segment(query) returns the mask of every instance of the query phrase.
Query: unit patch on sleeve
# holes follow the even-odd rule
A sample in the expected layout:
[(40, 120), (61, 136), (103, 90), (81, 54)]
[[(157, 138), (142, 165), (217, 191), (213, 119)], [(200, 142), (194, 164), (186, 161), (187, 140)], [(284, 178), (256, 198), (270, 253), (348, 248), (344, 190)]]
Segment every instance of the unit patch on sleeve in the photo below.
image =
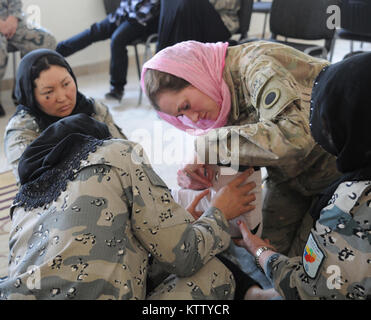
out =
[(324, 258), (324, 255), (322, 251), (317, 244), (311, 232), (310, 234), (307, 243), (304, 249), (303, 256), (303, 263), (304, 269), (306, 273), (309, 277), (313, 279), (316, 277), (321, 265)]

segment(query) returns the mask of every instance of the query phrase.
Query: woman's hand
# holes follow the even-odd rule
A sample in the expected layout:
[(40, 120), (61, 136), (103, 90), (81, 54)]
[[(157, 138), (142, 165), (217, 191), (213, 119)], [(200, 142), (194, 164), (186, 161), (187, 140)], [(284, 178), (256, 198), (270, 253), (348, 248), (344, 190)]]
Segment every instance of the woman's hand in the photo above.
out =
[(271, 248), (274, 249), (270, 244), (268, 239), (264, 240), (257, 236), (251, 233), (244, 221), (238, 221), (237, 223), (241, 232), (243, 238), (239, 239), (234, 239), (235, 244), (239, 246), (243, 247), (249, 251), (249, 252), (255, 256), (256, 251), (261, 247), (266, 246)]
[(249, 204), (256, 199), (254, 193), (250, 193), (256, 186), (255, 182), (245, 183), (248, 177), (254, 172), (254, 168), (250, 168), (245, 171), (240, 175), (238, 176), (225, 186), (219, 190), (212, 200), (211, 205), (221, 210), (227, 220), (229, 220), (249, 211), (253, 210), (256, 206)]
[(202, 190), (211, 187), (214, 174), (214, 170), (212, 166), (207, 164), (199, 164), (189, 164), (185, 165), (182, 169), (178, 171), (177, 176), (177, 181), (179, 186), (185, 189)]
[(196, 208), (199, 203), (202, 199), (204, 197), (208, 194), (209, 194), (209, 189), (207, 189), (196, 196), (190, 205), (186, 208), (188, 212), (192, 213), (191, 214), (194, 218), (196, 221), (203, 213), (203, 211), (197, 211)]

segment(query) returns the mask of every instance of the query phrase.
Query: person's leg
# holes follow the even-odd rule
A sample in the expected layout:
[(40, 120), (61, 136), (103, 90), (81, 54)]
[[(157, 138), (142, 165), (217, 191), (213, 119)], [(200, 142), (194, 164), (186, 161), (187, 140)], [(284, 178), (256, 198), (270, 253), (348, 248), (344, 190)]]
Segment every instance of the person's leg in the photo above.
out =
[(193, 40), (203, 42), (210, 42), (225, 41), (229, 39), (231, 35), (229, 31), (224, 24), (220, 16), (211, 3), (207, 0), (163, 0), (162, 2), (158, 32), (159, 36), (158, 41), (157, 52), (166, 47), (170, 46), (182, 41)]
[(218, 258), (214, 257), (201, 268), (200, 270), (190, 277), (180, 278), (174, 275), (170, 276), (151, 293), (149, 295), (146, 299), (153, 300), (230, 300), (234, 298), (235, 288), (236, 284), (232, 273)]
[(263, 202), (263, 226), (262, 237), (263, 239), (268, 238), (273, 246), (281, 253), (288, 254), (298, 229), (302, 223), (303, 219), (311, 204), (312, 198), (304, 196), (294, 188), (287, 182), (281, 183), (275, 183), (272, 179), (268, 178), (264, 186), (266, 193)]
[(13, 46), (19, 49), (22, 57), (27, 53), (33, 50), (41, 48), (45, 48), (55, 50), (56, 46), (56, 40), (54, 36), (49, 32), (43, 28), (28, 28), (23, 22), (19, 22), (18, 27), (16, 32), (12, 38), (8, 40)]
[[(50, 32), (43, 28), (29, 28), (23, 21), (19, 21), (16, 32), (12, 38), (7, 41), (19, 50), (22, 57), (29, 52), (33, 50), (41, 48), (45, 48), (55, 50), (57, 44), (56, 39)], [(16, 100), (14, 92), (15, 88), (13, 88), (12, 97), (14, 103), (16, 106)]]
[(93, 24), (87, 29), (65, 40), (58, 43), (56, 50), (58, 52), (65, 57), (72, 55), (72, 54), (85, 48), (95, 42), (101, 41), (110, 38), (112, 34), (118, 26), (116, 24), (109, 21), (108, 17), (103, 20), (99, 22)]
[(138, 23), (134, 22), (125, 21), (113, 32), (111, 39), (111, 49), (110, 72), (110, 83), (111, 85), (110, 92), (106, 94), (106, 99), (116, 99), (120, 101), (123, 95), (124, 86), (126, 85), (127, 81), (128, 60), (127, 45), (128, 45), (135, 40), (145, 35), (146, 28)]

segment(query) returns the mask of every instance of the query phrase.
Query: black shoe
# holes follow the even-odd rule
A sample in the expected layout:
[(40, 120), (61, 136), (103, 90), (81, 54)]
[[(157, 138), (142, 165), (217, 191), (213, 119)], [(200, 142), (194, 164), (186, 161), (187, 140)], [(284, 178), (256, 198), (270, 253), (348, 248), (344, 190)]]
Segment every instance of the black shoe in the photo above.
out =
[(0, 103), (0, 117), (1, 117), (5, 116), (5, 112), (3, 107)]
[(123, 89), (119, 89), (112, 87), (111, 86), (110, 92), (109, 92), (105, 94), (105, 98), (109, 100), (119, 100), (117, 101), (121, 102), (124, 92), (124, 90)]

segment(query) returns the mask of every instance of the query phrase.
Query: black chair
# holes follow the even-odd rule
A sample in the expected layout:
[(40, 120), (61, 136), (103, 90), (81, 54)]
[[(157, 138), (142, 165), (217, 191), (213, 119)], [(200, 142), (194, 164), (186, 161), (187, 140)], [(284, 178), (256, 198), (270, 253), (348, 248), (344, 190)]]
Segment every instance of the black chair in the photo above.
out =
[[(339, 0), (273, 0), (270, 16), (270, 21), (271, 41), (279, 42), (284, 44), (289, 45), (310, 55), (326, 59), (333, 46), (333, 42), (335, 29), (328, 28), (327, 23), (329, 16), (326, 9), (331, 5), (338, 5)], [(306, 42), (309, 40), (323, 40), (325, 44), (321, 45)], [(278, 36), (282, 36), (286, 40), (277, 40)], [(288, 41), (289, 38), (296, 41)]]
[[(143, 63), (152, 56), (151, 44), (157, 42), (158, 34), (152, 34), (147, 37), (134, 40), (130, 45), (134, 47), (137, 71), (139, 80), (139, 92), (138, 105), (142, 104), (142, 95), (143, 97), (142, 89), (140, 84), (141, 74), (141, 66), (142, 66), (139, 55), (138, 48), (139, 45), (144, 45), (145, 47), (144, 55), (143, 59)], [(120, 4), (121, 0), (103, 0), (105, 9), (107, 15), (114, 12)]]
[(371, 43), (371, 1), (367, 0), (342, 0), (340, 6), (341, 17), (340, 22), (340, 28), (336, 32), (334, 39), (334, 45), (331, 51), (330, 61), (332, 61), (336, 39), (350, 40), (350, 53), (354, 53), (354, 41), (359, 41), (362, 45), (364, 41), (365, 42)]
[(252, 12), (253, 12), (253, 4), (254, 0), (241, 0), (241, 4), (240, 9), (238, 13), (239, 17), (239, 30), (236, 32), (240, 34), (240, 36), (239, 41), (243, 41), (243, 40), (248, 38), (248, 33), (250, 25)]
[(253, 7), (252, 12), (255, 13), (263, 13), (264, 15), (264, 20), (262, 33), (262, 37), (264, 40), (268, 15), (269, 15), (271, 10), (272, 2), (267, 2), (259, 0), (257, 0), (257, 1), (253, 3)]

